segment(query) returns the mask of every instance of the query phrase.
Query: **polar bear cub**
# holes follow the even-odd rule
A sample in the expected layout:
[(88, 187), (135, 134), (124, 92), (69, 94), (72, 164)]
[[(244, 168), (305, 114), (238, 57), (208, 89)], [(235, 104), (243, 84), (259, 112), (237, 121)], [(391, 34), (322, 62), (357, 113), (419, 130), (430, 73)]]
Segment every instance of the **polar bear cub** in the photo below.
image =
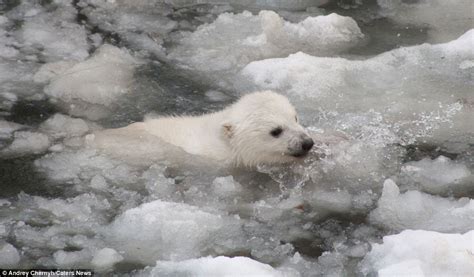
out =
[(249, 93), (235, 103), (223, 110), (213, 113), (196, 116), (163, 117), (154, 119), (148, 119), (143, 122), (133, 124), (117, 130), (116, 134), (123, 134), (144, 133), (160, 139), (165, 142), (179, 147), (191, 154), (203, 156), (217, 161), (237, 166), (254, 166), (260, 164), (286, 163), (302, 158), (310, 151), (314, 143), (312, 139), (298, 122), (297, 114), (294, 108), (286, 97), (271, 91)]

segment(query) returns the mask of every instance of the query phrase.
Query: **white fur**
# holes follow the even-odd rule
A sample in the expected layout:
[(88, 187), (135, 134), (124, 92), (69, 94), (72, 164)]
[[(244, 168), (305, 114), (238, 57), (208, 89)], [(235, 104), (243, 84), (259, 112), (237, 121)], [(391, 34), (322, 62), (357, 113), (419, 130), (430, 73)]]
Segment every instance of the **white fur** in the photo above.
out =
[[(137, 133), (155, 136), (168, 143), (179, 147), (189, 153), (236, 165), (251, 166), (264, 163), (268, 164), (289, 162), (298, 159), (292, 156), (292, 149), (300, 148), (302, 137), (308, 137), (302, 126), (297, 123), (297, 113), (286, 97), (271, 91), (249, 93), (232, 105), (221, 111), (200, 116), (166, 117), (155, 119), (148, 119), (143, 122), (132, 124), (124, 128), (118, 129), (116, 133), (132, 135)], [(269, 133), (276, 127), (280, 127), (284, 130), (279, 137), (275, 138)]]

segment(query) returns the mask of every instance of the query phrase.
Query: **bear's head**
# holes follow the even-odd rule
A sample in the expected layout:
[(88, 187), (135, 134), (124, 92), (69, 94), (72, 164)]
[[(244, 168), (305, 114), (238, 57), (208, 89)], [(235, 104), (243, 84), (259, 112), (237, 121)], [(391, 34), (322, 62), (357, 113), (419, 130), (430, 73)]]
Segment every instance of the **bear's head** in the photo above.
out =
[(313, 146), (314, 142), (304, 129), (298, 122), (298, 118), (295, 109), (286, 97), (271, 91), (264, 91), (262, 92), (257, 92), (246, 95), (237, 102), (224, 111), (229, 113), (225, 115), (226, 120), (222, 125), (224, 137), (227, 139), (232, 150), (233, 160), (237, 165), (252, 166), (260, 164), (271, 164), (292, 162), (305, 156)]

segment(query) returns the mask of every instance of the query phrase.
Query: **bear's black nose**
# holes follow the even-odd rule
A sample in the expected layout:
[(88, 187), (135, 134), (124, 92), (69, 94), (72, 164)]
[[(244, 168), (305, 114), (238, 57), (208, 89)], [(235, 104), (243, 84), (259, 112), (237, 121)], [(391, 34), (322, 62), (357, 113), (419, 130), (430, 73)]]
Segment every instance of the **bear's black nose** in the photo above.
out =
[(304, 139), (302, 144), (302, 148), (304, 151), (308, 151), (313, 147), (314, 143), (312, 139), (310, 138), (306, 138), (308, 139)]

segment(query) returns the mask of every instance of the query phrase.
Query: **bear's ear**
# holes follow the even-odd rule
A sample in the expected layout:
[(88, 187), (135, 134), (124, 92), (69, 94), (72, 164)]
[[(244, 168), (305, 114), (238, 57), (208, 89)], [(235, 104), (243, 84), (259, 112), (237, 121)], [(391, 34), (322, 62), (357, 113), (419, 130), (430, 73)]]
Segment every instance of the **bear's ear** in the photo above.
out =
[(228, 123), (225, 123), (222, 125), (223, 133), (225, 136), (225, 137), (229, 139), (232, 138), (234, 132), (234, 128), (232, 124)]

